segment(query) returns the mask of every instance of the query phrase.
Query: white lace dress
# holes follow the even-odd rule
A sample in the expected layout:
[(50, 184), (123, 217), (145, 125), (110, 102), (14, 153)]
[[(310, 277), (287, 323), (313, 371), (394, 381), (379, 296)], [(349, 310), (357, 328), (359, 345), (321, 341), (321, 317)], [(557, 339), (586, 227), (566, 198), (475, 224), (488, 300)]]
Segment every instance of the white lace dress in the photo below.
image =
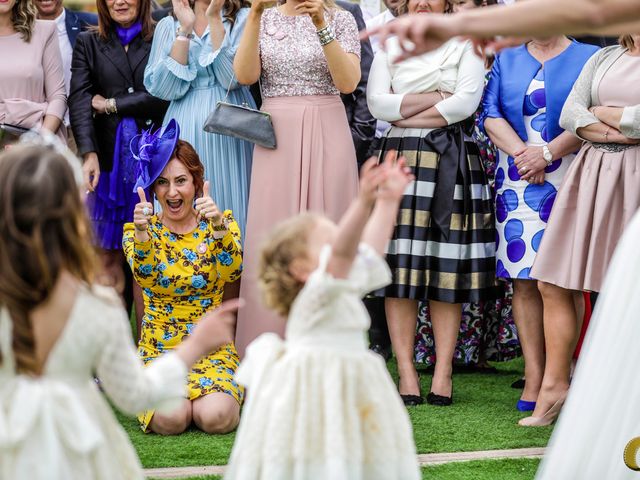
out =
[(362, 245), (348, 279), (336, 279), (325, 271), (330, 252), (328, 245), (323, 249), (319, 267), (311, 276), (293, 304), (286, 328), (286, 342), (273, 333), (263, 334), (251, 344), (236, 376), (238, 382), (247, 386), (248, 394), (225, 480), (411, 480), (420, 478), (409, 417), (381, 357), (367, 350), (366, 334), (370, 320), (361, 299), (366, 293), (389, 283), (390, 273), (385, 261), (366, 245)]
[(0, 349), (2, 356), (0, 367), (0, 480), (142, 480), (144, 476), (137, 456), (126, 434), (117, 421), (109, 405), (93, 379), (94, 372), (101, 380), (102, 386), (110, 399), (120, 410), (132, 415), (148, 408), (161, 408), (166, 412), (177, 406), (185, 394), (186, 366), (175, 354), (167, 354), (145, 369), (138, 358), (132, 341), (128, 319), (115, 292), (105, 289), (81, 287), (66, 325), (49, 355), (42, 377), (32, 377), (16, 374), (13, 353), (11, 348), (12, 324), (6, 308), (0, 311)]

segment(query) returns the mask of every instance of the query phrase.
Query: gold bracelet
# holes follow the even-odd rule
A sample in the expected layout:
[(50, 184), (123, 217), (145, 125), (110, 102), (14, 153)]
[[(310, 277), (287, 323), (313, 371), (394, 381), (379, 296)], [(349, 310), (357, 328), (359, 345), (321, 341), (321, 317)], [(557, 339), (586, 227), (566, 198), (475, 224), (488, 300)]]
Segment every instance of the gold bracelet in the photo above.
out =
[(608, 135), (611, 128), (610, 125), (604, 133), (603, 132), (604, 140), (605, 140), (604, 143), (608, 143)]
[(115, 98), (110, 98), (105, 100), (105, 113), (108, 115), (117, 113), (117, 108)]

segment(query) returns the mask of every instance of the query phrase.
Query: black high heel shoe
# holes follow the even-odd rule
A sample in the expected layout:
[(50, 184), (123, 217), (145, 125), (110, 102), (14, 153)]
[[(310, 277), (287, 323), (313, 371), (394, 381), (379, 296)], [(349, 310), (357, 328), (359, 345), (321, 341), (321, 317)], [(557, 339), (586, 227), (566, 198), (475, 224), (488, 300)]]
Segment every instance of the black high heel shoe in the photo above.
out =
[(430, 392), (427, 396), (426, 400), (428, 404), (436, 406), (449, 406), (453, 403), (452, 400), (452, 395), (449, 397), (438, 395), (432, 392)]
[(424, 404), (424, 399), (422, 396), (418, 395), (414, 395), (408, 394), (406, 395), (400, 394), (400, 396), (405, 406), (415, 406)]

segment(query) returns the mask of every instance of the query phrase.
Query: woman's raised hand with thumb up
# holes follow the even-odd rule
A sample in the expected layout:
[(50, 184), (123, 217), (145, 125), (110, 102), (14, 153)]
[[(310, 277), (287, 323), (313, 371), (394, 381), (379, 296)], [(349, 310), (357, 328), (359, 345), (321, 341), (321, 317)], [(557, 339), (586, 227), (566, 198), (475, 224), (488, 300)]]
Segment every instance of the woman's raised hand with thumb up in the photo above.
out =
[(136, 238), (140, 241), (145, 241), (149, 239), (147, 232), (151, 217), (153, 214), (153, 204), (147, 201), (146, 195), (143, 188), (139, 187), (138, 186), (137, 191), (139, 198), (139, 203), (136, 204), (133, 214), (133, 222), (136, 229)]

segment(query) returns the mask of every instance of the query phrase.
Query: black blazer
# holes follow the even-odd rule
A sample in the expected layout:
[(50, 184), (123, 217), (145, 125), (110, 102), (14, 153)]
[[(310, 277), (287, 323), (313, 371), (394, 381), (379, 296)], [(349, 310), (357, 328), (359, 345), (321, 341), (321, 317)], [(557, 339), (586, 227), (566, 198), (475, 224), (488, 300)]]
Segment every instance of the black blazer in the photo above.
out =
[(74, 47), (78, 34), (82, 31), (86, 31), (91, 26), (96, 26), (98, 22), (98, 18), (96, 14), (85, 12), (81, 12), (70, 10), (65, 7), (65, 22), (67, 34), (72, 47)]
[[(370, 156), (376, 129), (376, 121), (371, 114), (368, 108), (366, 96), (366, 91), (369, 73), (374, 56), (370, 42), (368, 39), (361, 41), (361, 78), (354, 92), (350, 94), (342, 94), (341, 97), (344, 104), (354, 143), (358, 164), (362, 163)], [(348, 11), (354, 16), (359, 31), (367, 28), (359, 5), (346, 1), (339, 0), (335, 2), (342, 8)]]
[[(79, 155), (94, 151), (98, 154), (101, 171), (110, 171), (113, 163), (114, 141), (117, 127), (122, 117), (134, 117), (139, 128), (161, 127), (169, 103), (151, 96), (144, 87), (143, 78), (151, 47), (151, 41), (145, 41), (138, 35), (130, 44), (126, 53), (114, 31), (106, 41), (101, 39), (96, 32), (82, 32), (78, 37), (73, 51), (71, 84), (69, 100), (70, 121), (78, 148)], [(118, 114), (98, 114), (94, 117), (91, 105), (91, 98), (98, 93), (106, 98), (115, 98)]]

